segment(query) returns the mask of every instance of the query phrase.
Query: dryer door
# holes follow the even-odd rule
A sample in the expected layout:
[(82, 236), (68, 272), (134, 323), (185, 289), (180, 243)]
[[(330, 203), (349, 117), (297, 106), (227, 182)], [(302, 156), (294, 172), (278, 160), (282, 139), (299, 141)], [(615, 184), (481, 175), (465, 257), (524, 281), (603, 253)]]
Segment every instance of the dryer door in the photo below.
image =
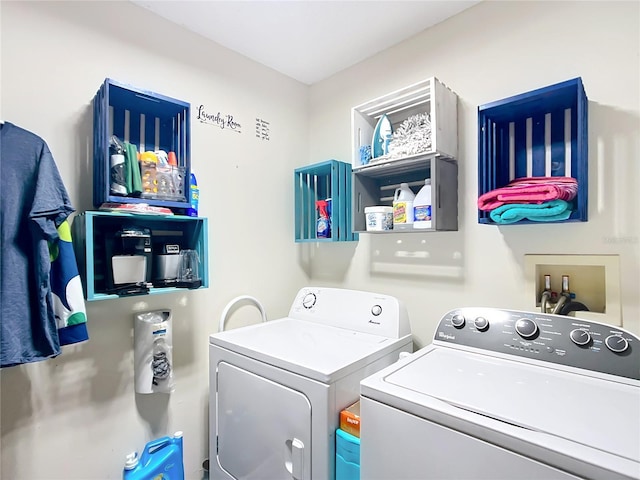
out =
[(306, 396), (299, 392), (248, 371), (222, 361), (218, 364), (217, 381), (217, 452), (219, 465), (235, 479), (293, 479), (297, 480), (310, 479), (311, 465), (311, 405)]

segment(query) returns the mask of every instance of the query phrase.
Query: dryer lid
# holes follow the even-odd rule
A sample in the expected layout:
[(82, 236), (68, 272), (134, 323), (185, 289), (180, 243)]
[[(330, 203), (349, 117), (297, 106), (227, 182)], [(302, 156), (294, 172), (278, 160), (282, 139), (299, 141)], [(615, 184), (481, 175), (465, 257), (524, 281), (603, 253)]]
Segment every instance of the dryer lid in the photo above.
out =
[(447, 348), (432, 348), (431, 350), (383, 377), (382, 373), (362, 391), (369, 396), (378, 387), (384, 390), (384, 384), (400, 387), (401, 397), (417, 406), (413, 414), (421, 415), (420, 406), (426, 397), (433, 397), (468, 411), (531, 430), (546, 433), (640, 463), (640, 388), (633, 385), (536, 365)]
[(210, 335), (210, 344), (230, 350), (280, 368), (326, 383), (331, 383), (411, 343), (411, 335), (396, 339), (288, 318), (284, 318), (237, 329)]

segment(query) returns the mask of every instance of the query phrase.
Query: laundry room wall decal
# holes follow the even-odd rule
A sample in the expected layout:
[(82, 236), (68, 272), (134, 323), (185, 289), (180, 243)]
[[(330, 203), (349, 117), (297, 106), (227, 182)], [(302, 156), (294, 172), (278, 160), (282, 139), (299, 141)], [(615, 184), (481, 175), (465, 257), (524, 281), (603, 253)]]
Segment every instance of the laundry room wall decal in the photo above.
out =
[(216, 126), (223, 130), (232, 131), (239, 133), (241, 133), (242, 125), (234, 119), (233, 114), (223, 114), (219, 111), (215, 113), (208, 113), (204, 105), (201, 104), (197, 110), (197, 115), (196, 119), (202, 123)]

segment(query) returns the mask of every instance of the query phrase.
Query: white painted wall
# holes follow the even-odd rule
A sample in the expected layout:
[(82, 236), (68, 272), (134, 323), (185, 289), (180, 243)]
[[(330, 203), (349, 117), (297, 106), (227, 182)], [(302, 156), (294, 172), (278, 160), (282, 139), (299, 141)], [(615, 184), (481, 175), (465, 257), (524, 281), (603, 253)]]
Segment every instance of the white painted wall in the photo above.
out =
[[(468, 305), (525, 308), (527, 300), (522, 290), (525, 253), (620, 254), (624, 326), (640, 333), (640, 255), (638, 215), (640, 175), (639, 8), (638, 2), (485, 2), (310, 89), (123, 2), (1, 2), (2, 118), (34, 131), (48, 141), (78, 211), (91, 208), (91, 99), (106, 76), (234, 115), (243, 125), (243, 135), (235, 135), (193, 122), (192, 159), (201, 189), (201, 215), (210, 218), (210, 289), (202, 291), (88, 303), (90, 342), (66, 349), (58, 359), (1, 371), (1, 477), (9, 479), (119, 479), (124, 455), (150, 439), (180, 429), (185, 431), (185, 466), (188, 479), (201, 478), (200, 464), (207, 455), (207, 334), (215, 329), (223, 306), (236, 295), (249, 293), (264, 301), (270, 319), (285, 315), (296, 290), (309, 283), (379, 291), (397, 296), (407, 304), (418, 347), (428, 343), (439, 317), (450, 308)], [(456, 232), (381, 236), (361, 235), (360, 243), (307, 245), (293, 244), (292, 173), (294, 167), (331, 158), (350, 161), (350, 107), (434, 74), (459, 94), (460, 231)], [(496, 227), (476, 224), (477, 170), (476, 107), (480, 104), (577, 76), (582, 76), (590, 103), (590, 221), (579, 224)], [(178, 389), (170, 396), (134, 396), (132, 366), (132, 315), (135, 311), (168, 307), (174, 310), (174, 356)], [(252, 135), (256, 115), (271, 121), (271, 142), (258, 142)], [(429, 259), (421, 262), (395, 256), (398, 251), (429, 251)], [(239, 324), (258, 320), (257, 312), (243, 309), (232, 319)]]
[[(623, 323), (629, 330), (640, 333), (640, 229), (639, 225), (640, 185), (640, 3), (634, 2), (486, 2), (478, 5), (311, 88), (311, 158), (331, 156), (351, 162), (350, 107), (435, 75), (459, 95), (459, 232), (381, 235), (361, 234), (359, 244), (344, 246), (322, 245), (309, 251), (312, 274), (351, 288), (378, 290), (397, 296), (407, 304), (417, 346), (429, 344), (438, 321), (447, 310), (463, 306), (494, 306), (530, 310), (534, 292), (525, 291), (524, 255), (537, 253), (558, 254), (613, 254), (620, 255)], [(583, 223), (495, 226), (477, 224), (477, 106), (580, 76), (589, 100), (589, 222)], [(350, 268), (327, 268), (329, 258), (339, 255)], [(428, 258), (410, 258), (398, 256), (403, 252), (428, 254)]]
[[(1, 370), (2, 431), (1, 478), (6, 479), (121, 479), (124, 456), (154, 438), (183, 429), (187, 479), (201, 478), (201, 463), (208, 455), (208, 334), (216, 330), (224, 305), (239, 294), (250, 294), (262, 301), (270, 319), (285, 316), (297, 290), (308, 281), (298, 262), (293, 240), (293, 169), (306, 162), (308, 143), (308, 87), (212, 43), (128, 2), (2, 2), (2, 118), (40, 135), (48, 142), (77, 211), (92, 209), (92, 98), (107, 77), (192, 103), (192, 164), (200, 185), (200, 215), (209, 218), (210, 286), (207, 290), (88, 303), (90, 342), (65, 348), (55, 360)], [(173, 395), (135, 396), (133, 386), (132, 326), (134, 312), (171, 307), (174, 315), (174, 358), (176, 389)], [(241, 135), (197, 122), (194, 110), (202, 103), (210, 110), (230, 114), (243, 125)], [(229, 327), (260, 320), (257, 309), (245, 305), (231, 317)], [(270, 141), (255, 138), (255, 117), (270, 121)]]

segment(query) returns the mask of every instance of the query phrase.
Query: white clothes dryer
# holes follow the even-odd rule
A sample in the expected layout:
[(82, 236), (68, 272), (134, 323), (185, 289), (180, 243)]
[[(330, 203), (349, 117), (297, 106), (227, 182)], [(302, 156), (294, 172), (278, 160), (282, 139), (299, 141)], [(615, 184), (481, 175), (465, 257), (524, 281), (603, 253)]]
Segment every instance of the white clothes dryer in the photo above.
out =
[(432, 344), (361, 381), (361, 475), (365, 480), (470, 479), (512, 480), (521, 479), (640, 479), (640, 338), (621, 328), (572, 317), (485, 308), (461, 308), (448, 313), (440, 320)]
[(286, 318), (210, 335), (210, 476), (214, 479), (266, 479), (327, 480), (335, 477), (335, 430), (339, 427), (339, 412), (359, 399), (360, 381), (367, 376), (397, 361), (401, 352), (412, 352), (412, 342), (407, 312), (396, 298), (384, 294), (320, 287), (305, 287), (298, 292)]

